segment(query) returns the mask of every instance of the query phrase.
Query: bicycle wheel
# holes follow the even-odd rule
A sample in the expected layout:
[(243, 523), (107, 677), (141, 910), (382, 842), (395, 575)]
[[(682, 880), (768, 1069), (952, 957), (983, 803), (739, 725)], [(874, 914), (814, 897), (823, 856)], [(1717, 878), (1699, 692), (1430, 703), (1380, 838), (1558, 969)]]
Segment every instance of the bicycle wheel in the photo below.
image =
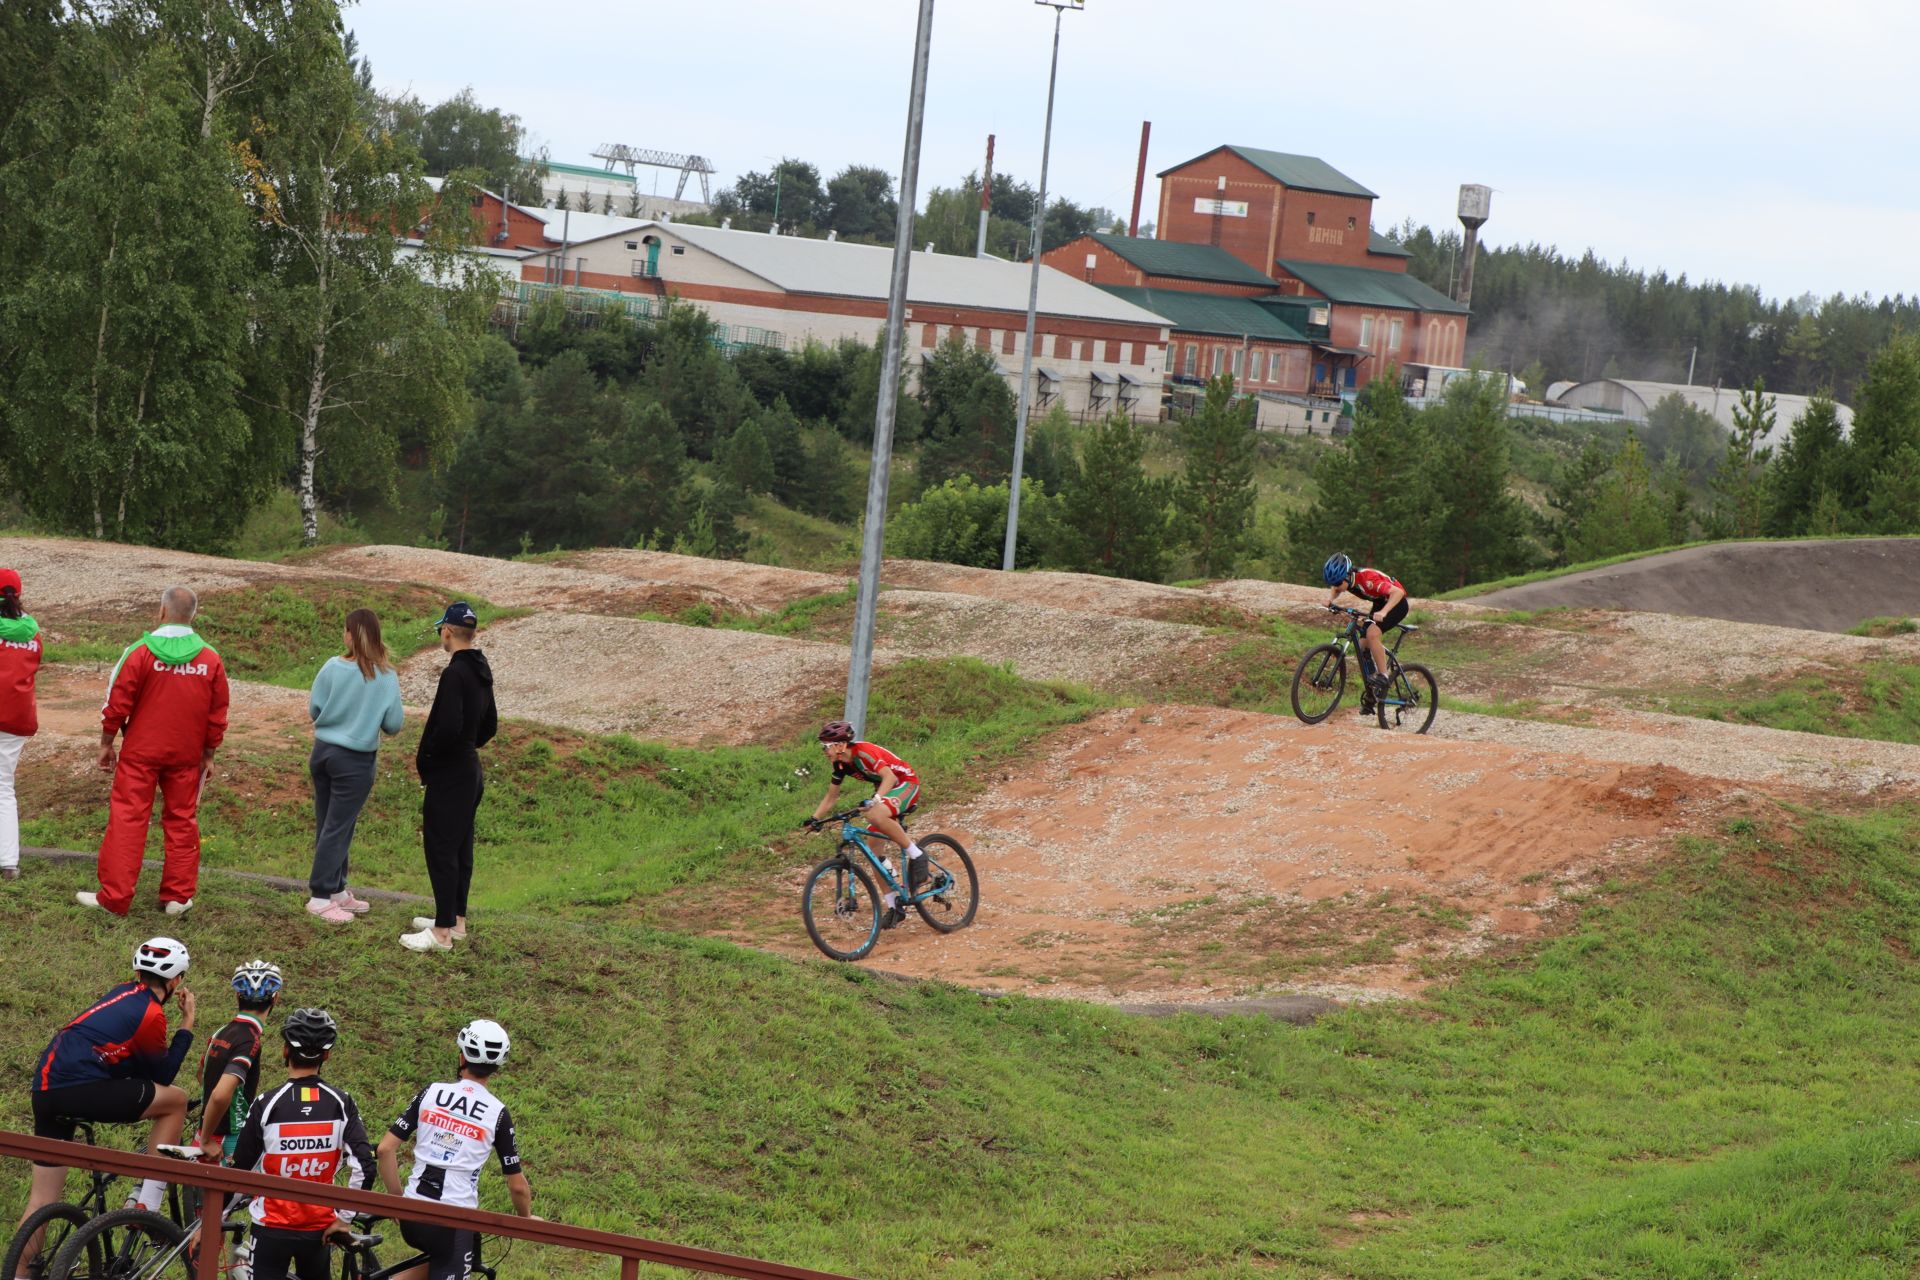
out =
[(186, 1232), (164, 1216), (137, 1208), (127, 1208), (96, 1216), (72, 1234), (55, 1257), (46, 1280), (153, 1280), (164, 1275), (189, 1280), (193, 1273), (188, 1250), (179, 1248)]
[(931, 865), (928, 869), (932, 880), (932, 886), (938, 890), (943, 878), (949, 887), (917, 901), (913, 905), (923, 921), (938, 932), (949, 933), (971, 925), (977, 910), (979, 898), (978, 878), (970, 856), (957, 840), (945, 835), (931, 835), (919, 839), (920, 846)]
[[(75, 1231), (87, 1224), (92, 1215), (80, 1206), (64, 1202), (58, 1202), (41, 1207), (29, 1216), (14, 1235), (0, 1265), (0, 1278), (49, 1275), (48, 1266)], [(32, 1254), (27, 1251), (28, 1243), (36, 1235), (41, 1236)]]
[(1345, 656), (1339, 646), (1329, 643), (1311, 648), (1298, 665), (1292, 682), (1291, 701), (1295, 715), (1306, 724), (1316, 724), (1326, 719), (1337, 707), (1343, 695), (1346, 677)]
[(802, 892), (802, 917), (813, 943), (828, 957), (842, 962), (861, 959), (872, 949), (880, 933), (881, 898), (868, 871), (843, 854), (838, 854), (817, 865), (809, 875)]
[(1428, 668), (1419, 664), (1401, 665), (1395, 679), (1377, 703), (1376, 710), (1379, 727), (1391, 730), (1411, 730), (1417, 734), (1424, 734), (1432, 724), (1437, 712), (1438, 702), (1437, 682)]

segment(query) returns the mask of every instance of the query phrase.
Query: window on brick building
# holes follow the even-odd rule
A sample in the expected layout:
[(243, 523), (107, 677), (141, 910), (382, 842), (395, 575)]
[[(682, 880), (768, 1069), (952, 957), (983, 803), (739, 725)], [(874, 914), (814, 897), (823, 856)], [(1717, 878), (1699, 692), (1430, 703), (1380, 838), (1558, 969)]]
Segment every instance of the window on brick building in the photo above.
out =
[(1232, 375), (1236, 381), (1240, 381), (1244, 375), (1243, 364), (1243, 350), (1235, 349), (1232, 354), (1230, 370)]
[(1357, 225), (1357, 220), (1355, 216), (1349, 216), (1347, 219), (1347, 230), (1355, 230)]
[(1316, 216), (1314, 210), (1306, 212), (1306, 222), (1309, 227), (1315, 225)]
[(1358, 346), (1363, 349), (1370, 349), (1373, 341), (1374, 316), (1368, 315), (1361, 318)]
[(1211, 377), (1220, 377), (1226, 370), (1226, 351), (1224, 347), (1215, 347), (1212, 352)]
[(1248, 378), (1249, 382), (1264, 382), (1266, 370), (1266, 353), (1262, 351), (1257, 351), (1252, 354)]
[(1388, 348), (1390, 352), (1399, 352), (1403, 334), (1403, 320), (1397, 317), (1391, 320), (1389, 327)]
[(1185, 345), (1182, 367), (1183, 375), (1190, 378), (1196, 375), (1197, 348), (1195, 344), (1189, 343)]

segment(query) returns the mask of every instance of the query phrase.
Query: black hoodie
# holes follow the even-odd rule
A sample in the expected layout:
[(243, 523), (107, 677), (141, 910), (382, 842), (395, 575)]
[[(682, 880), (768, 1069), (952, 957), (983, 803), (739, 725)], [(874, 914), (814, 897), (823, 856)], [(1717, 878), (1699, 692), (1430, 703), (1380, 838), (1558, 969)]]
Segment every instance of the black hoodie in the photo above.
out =
[(424, 728), (416, 756), (416, 768), (423, 778), (432, 773), (477, 765), (477, 748), (491, 741), (498, 728), (491, 670), (482, 652), (475, 648), (456, 651), (440, 676), (435, 699)]

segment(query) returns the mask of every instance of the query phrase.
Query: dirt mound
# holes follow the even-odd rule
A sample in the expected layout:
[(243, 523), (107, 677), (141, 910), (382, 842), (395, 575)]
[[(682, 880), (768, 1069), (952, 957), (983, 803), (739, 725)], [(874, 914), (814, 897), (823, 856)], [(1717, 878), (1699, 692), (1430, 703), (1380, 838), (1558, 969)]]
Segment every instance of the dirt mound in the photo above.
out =
[(1866, 539), (1723, 543), (1670, 552), (1476, 596), (1476, 602), (1515, 610), (1565, 605), (1697, 616), (1821, 631), (1844, 632), (1869, 617), (1920, 614), (1920, 538)]
[(913, 590), (890, 590), (881, 595), (884, 641), (891, 651), (902, 656), (936, 657), (962, 654), (1009, 666), (1028, 679), (1063, 680), (1107, 689), (1136, 684), (1140, 671), (1198, 641), (1204, 633), (1191, 626), (962, 595)]
[(433, 549), (372, 545), (327, 551), (304, 562), (333, 572), (386, 581), (426, 583), (455, 595), (471, 593), (495, 605), (625, 615), (650, 612), (671, 613), (702, 601), (733, 612), (751, 612), (749, 606), (718, 591), (677, 582), (637, 580), (629, 576), (594, 572), (547, 563), (512, 561)]
[(716, 592), (735, 602), (772, 611), (796, 600), (842, 590), (852, 580), (809, 571), (653, 551), (602, 549), (564, 555), (556, 562), (567, 567), (636, 580), (680, 584)]
[(25, 600), (30, 611), (51, 618), (59, 613), (120, 615), (132, 611), (146, 618), (158, 609), (160, 592), (172, 585), (186, 585), (202, 595), (216, 590), (248, 587), (260, 583), (324, 579), (332, 575), (305, 567), (236, 560), (184, 552), (79, 539), (8, 537), (0, 547), (0, 561), (22, 573)]
[[(729, 630), (701, 630), (670, 624), (569, 613), (547, 613), (499, 624), (482, 633), (482, 646), (493, 670), (499, 714), (596, 733), (620, 732), (681, 744), (738, 744), (781, 737), (797, 718), (810, 712), (822, 692), (844, 685), (849, 652), (842, 646)], [(432, 649), (401, 666), (402, 695), (409, 703), (430, 704), (444, 656)]]
[(1010, 572), (906, 559), (887, 559), (882, 566), (882, 581), (889, 586), (986, 598), (1065, 610), (1129, 617), (1157, 617), (1170, 607), (1178, 608), (1198, 595), (1187, 589), (1096, 575), (1050, 571)]
[[(942, 938), (916, 922), (884, 936), (870, 963), (878, 968), (976, 986), (1127, 1002), (1194, 1001), (1280, 990), (1350, 999), (1411, 993), (1469, 954), (1538, 932), (1568, 893), (1647, 855), (1718, 808), (1724, 785), (1666, 768), (1597, 763), (1547, 752), (1384, 735), (1344, 723), (1313, 728), (1255, 713), (1166, 706), (1112, 711), (1054, 735), (1045, 754), (958, 810), (938, 810), (940, 779), (929, 779), (925, 830), (950, 830), (967, 843), (983, 879), (982, 908), (973, 928)], [(793, 883), (766, 886), (758, 909), (728, 902), (714, 929), (799, 954), (808, 945), (793, 912)]]

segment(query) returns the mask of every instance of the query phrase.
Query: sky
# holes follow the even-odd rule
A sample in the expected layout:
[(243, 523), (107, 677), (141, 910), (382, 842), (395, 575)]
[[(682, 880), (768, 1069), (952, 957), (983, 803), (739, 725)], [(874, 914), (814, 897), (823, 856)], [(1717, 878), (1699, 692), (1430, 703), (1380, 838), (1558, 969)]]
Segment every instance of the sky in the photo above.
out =
[[(1920, 120), (1912, 90), (1920, 8), (1913, 0), (1666, 0), (1307, 3), (1295, 0), (1092, 0), (1063, 17), (1048, 191), (1127, 214), (1143, 121), (1153, 122), (1143, 220), (1157, 203), (1155, 173), (1226, 143), (1316, 155), (1378, 193), (1374, 225), (1452, 225), (1459, 184), (1478, 181), (1495, 189), (1485, 244), (1540, 243), (1700, 280), (1755, 284), (1769, 296), (1920, 293)], [(482, 103), (516, 113), (553, 160), (591, 164), (591, 149), (608, 142), (709, 156), (722, 185), (787, 155), (816, 164), (824, 180), (851, 162), (900, 173), (917, 11), (915, 0), (554, 0), (540, 7), (494, 0), (362, 0), (345, 11), (381, 89), (437, 101), (470, 86)], [(1038, 181), (1054, 9), (1026, 0), (936, 0), (919, 196), (981, 167), (987, 134), (997, 134), (995, 171)]]

